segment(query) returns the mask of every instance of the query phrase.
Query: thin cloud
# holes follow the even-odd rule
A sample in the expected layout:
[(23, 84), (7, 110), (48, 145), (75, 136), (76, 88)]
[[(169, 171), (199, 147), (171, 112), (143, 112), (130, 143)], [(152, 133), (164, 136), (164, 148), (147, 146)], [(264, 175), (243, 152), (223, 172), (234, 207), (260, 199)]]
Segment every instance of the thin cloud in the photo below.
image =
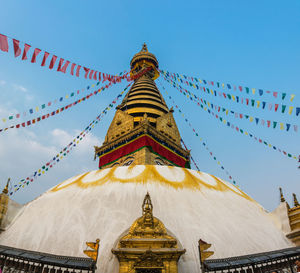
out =
[(2, 80), (0, 80), (0, 85), (2, 86), (6, 84), (6, 81)]
[(12, 84), (13, 88), (17, 91), (20, 91), (25, 93), (29, 90), (27, 88), (21, 85), (17, 84)]

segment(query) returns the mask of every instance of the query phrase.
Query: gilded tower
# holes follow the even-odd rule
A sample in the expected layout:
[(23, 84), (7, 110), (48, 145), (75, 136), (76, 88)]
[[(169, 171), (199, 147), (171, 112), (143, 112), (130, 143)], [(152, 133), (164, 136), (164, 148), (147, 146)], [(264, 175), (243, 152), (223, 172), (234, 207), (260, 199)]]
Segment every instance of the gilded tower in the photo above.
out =
[(185, 167), (190, 168), (190, 157), (189, 152), (181, 147), (181, 139), (180, 134), (173, 116), (173, 110), (169, 109), (155, 83), (155, 79), (159, 78), (158, 62), (155, 56), (148, 51), (146, 44), (144, 44), (142, 50), (134, 55), (130, 63), (131, 70), (130, 74), (134, 82), (121, 104), (117, 108), (116, 113), (106, 135), (104, 143), (101, 147), (95, 147), (95, 155), (99, 157), (99, 169), (115, 166), (142, 165), (167, 165)]

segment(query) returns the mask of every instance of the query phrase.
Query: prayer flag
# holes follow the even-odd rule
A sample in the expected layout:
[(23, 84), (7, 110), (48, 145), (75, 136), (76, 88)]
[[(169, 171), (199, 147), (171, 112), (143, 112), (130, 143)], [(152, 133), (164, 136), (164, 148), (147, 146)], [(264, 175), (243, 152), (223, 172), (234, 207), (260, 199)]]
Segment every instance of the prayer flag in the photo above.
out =
[(259, 89), (259, 95), (262, 96), (263, 94), (263, 90), (261, 89)]
[(72, 63), (71, 68), (70, 74), (73, 76), (74, 74), (74, 69), (76, 65), (75, 63)]
[(284, 100), (286, 96), (286, 93), (282, 93), (282, 100)]
[(292, 102), (295, 96), (295, 94), (291, 94), (290, 102), (291, 101)]
[(273, 127), (275, 130), (277, 123), (276, 121), (273, 121)]
[(50, 63), (49, 68), (49, 69), (53, 69), (54, 66), (57, 58), (57, 56), (53, 55), (53, 56)]
[(19, 44), (19, 40), (13, 39), (14, 53), (15, 57), (17, 57), (21, 54), (21, 50)]
[(38, 48), (35, 48), (33, 53), (31, 61), (32, 63), (36, 63), (36, 59), (37, 55), (42, 51)]
[(289, 131), (290, 127), (291, 124), (286, 124), (286, 131)]
[(88, 74), (90, 70), (89, 68), (83, 67), (85, 72), (85, 76), (83, 76), (87, 79)]
[(76, 71), (76, 76), (79, 77), (80, 70), (81, 66), (79, 65), (78, 64)]
[(277, 98), (278, 92), (273, 92), (273, 96), (276, 98)]
[(296, 107), (296, 116), (298, 116), (300, 112), (300, 107)]
[(277, 112), (279, 105), (277, 104), (275, 104), (275, 112)]
[(262, 108), (264, 109), (266, 105), (266, 102), (264, 100), (262, 103)]
[(49, 55), (49, 53), (47, 52), (45, 52), (44, 55), (41, 66), (45, 66), (46, 61)]
[(23, 55), (22, 56), (22, 60), (27, 60), (27, 53), (31, 46), (27, 44), (25, 44), (24, 47)]
[(6, 36), (2, 34), (0, 34), (0, 49), (5, 52), (8, 52), (9, 47), (8, 44), (7, 36)]
[(89, 79), (93, 79), (92, 78), (94, 71), (95, 70), (91, 70), (89, 75)]
[(60, 58), (58, 66), (57, 71), (61, 71), (62, 65), (64, 61), (64, 59), (62, 58)]
[(294, 107), (292, 106), (290, 106), (289, 109), (288, 113), (291, 115), (292, 112)]
[(282, 113), (284, 113), (286, 108), (286, 105), (282, 105)]
[(99, 72), (95, 71), (93, 78), (96, 82), (97, 80), (97, 73)]
[(71, 62), (67, 60), (64, 65), (61, 69), (61, 72), (66, 73), (66, 70), (67, 68), (70, 63)]

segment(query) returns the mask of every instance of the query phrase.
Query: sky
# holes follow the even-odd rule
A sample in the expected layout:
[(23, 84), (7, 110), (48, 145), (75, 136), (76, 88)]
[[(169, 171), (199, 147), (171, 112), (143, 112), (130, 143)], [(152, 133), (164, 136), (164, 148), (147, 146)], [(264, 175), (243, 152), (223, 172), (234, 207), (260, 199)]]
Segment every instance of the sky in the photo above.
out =
[[(209, 80), (261, 89), (295, 94), (294, 102), (284, 101), (288, 106), (300, 106), (300, 2), (296, 0), (287, 1), (269, 0), (261, 1), (215, 0), (179, 1), (91, 1), (49, 1), (1, 1), (0, 18), (0, 33), (19, 40), (64, 58), (102, 72), (114, 74), (127, 70), (132, 56), (140, 50), (143, 43), (147, 43), (149, 51), (156, 55), (161, 69)], [(156, 82), (169, 107), (173, 105), (161, 86), (165, 88), (212, 152), (234, 178), (240, 188), (271, 212), (279, 205), (279, 186), (283, 188), (286, 199), (292, 204), (292, 193), (300, 194), (300, 170), (296, 161), (231, 129), (190, 101), (160, 77)], [(60, 114), (27, 128), (13, 129), (0, 133), (0, 187), (4, 187), (8, 178), (15, 184), (33, 173), (52, 158), (94, 119), (127, 85), (123, 82), (92, 98)], [(91, 85), (94, 81), (74, 77), (40, 66), (41, 60), (40, 55), (35, 64), (14, 57), (11, 43), (9, 53), (0, 51), (0, 128), (15, 124), (15, 120), (3, 124), (2, 119), (14, 114), (23, 112)], [(73, 151), (51, 170), (12, 196), (16, 202), (25, 203), (36, 198), (48, 189), (68, 178), (87, 171), (97, 169), (98, 162), (94, 160), (94, 145), (101, 145), (115, 111), (110, 111), (103, 119)], [(246, 131), (296, 156), (300, 154), (300, 132), (272, 129), (229, 115), (226, 119)], [(182, 137), (201, 171), (207, 172), (226, 180), (228, 176), (216, 163), (182, 117), (175, 111), (174, 115)], [(215, 104), (234, 111), (263, 119), (299, 125), (300, 116), (249, 107), (189, 88), (188, 90)], [(21, 119), (25, 121), (47, 113), (72, 102), (75, 98), (57, 104)], [(283, 103), (267, 94), (262, 98), (269, 103)], [(261, 99), (257, 94), (249, 98)]]

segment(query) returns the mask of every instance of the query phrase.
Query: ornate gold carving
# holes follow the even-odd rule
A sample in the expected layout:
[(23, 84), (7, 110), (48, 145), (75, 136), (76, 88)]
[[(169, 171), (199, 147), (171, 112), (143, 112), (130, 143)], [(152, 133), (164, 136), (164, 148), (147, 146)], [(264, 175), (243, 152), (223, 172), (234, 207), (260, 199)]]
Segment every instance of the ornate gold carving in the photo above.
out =
[(295, 193), (293, 193), (293, 199), (294, 207), (290, 208), (288, 206), (288, 214), (291, 231), (287, 236), (290, 240), (298, 246), (300, 246), (300, 205), (298, 201)]
[(119, 239), (117, 246), (117, 248), (112, 249), (113, 254), (115, 254), (119, 261), (119, 273), (134, 272), (140, 268), (147, 269), (162, 269), (164, 273), (177, 273), (177, 263), (181, 255), (185, 253), (185, 249), (180, 248), (178, 245), (177, 239), (169, 234), (168, 233), (164, 225), (160, 220), (153, 216), (153, 207), (149, 193), (147, 193), (144, 199), (142, 207), (142, 216), (135, 221), (130, 228), (128, 233)]
[(281, 202), (285, 202), (285, 199), (283, 195), (282, 188), (281, 187), (279, 188), (280, 194), (280, 200)]
[(3, 228), (3, 221), (6, 215), (8, 208), (8, 204), (9, 198), (8, 193), (8, 189), (10, 181), (10, 179), (9, 177), (7, 183), (5, 187), (0, 195), (0, 228)]

